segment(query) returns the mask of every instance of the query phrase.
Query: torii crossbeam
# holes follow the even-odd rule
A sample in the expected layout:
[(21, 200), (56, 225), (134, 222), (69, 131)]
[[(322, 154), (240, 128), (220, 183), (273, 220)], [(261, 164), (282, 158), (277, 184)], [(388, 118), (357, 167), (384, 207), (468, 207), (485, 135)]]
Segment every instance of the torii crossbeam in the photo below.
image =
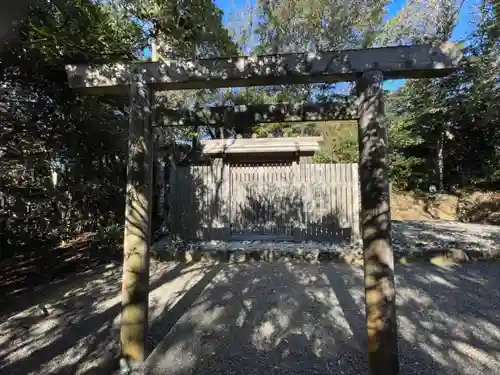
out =
[(310, 103), (300, 104), (291, 104), (285, 103), (275, 104), (233, 105), (213, 107), (209, 107), (193, 110), (183, 111), (166, 108), (158, 108), (155, 112), (155, 126), (160, 127), (193, 126), (198, 126), (209, 125), (219, 127), (231, 126), (235, 124), (247, 126), (262, 123), (287, 122), (306, 122), (323, 121), (346, 120), (357, 119), (357, 108), (355, 104), (347, 99), (337, 103), (319, 104)]
[(387, 149), (388, 143), (383, 104), (383, 80), (393, 78), (412, 78), (444, 76), (459, 68), (462, 54), (458, 47), (450, 42), (439, 46), (423, 45), (327, 52), (316, 54), (294, 54), (248, 57), (233, 57), (192, 61), (173, 60), (167, 63), (151, 62), (93, 66), (67, 66), (70, 87), (91, 94), (122, 93), (131, 95), (131, 109), (129, 133), (129, 154), (124, 253), (123, 302), (121, 333), (122, 356), (132, 361), (143, 361), (146, 357), (148, 313), (149, 251), (151, 234), (152, 178), (152, 99), (154, 90), (200, 89), (205, 88), (356, 81), (358, 99), (361, 203), (361, 230), (363, 243), (369, 368), (374, 375), (394, 375), (399, 373), (393, 255), (392, 251)]

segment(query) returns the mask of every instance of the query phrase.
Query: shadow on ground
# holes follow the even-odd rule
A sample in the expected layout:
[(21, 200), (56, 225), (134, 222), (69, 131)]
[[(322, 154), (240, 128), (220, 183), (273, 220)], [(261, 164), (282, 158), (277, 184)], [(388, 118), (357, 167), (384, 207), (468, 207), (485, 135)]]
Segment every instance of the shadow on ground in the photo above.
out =
[[(120, 234), (113, 233), (99, 236), (94, 233), (86, 233), (65, 246), (57, 246), (53, 240), (45, 243), (32, 244), (23, 248), (16, 249), (11, 256), (0, 260), (0, 316), (23, 310), (27, 302), (35, 303), (35, 301), (26, 301), (26, 294), (33, 298), (33, 291), (42, 291), (48, 288), (52, 289), (60, 284), (67, 284), (94, 270), (112, 262), (121, 262), (122, 254), (119, 246), (116, 246)], [(45, 298), (41, 292), (39, 296), (40, 302)]]
[[(327, 264), (293, 264), (276, 263), (168, 265), (154, 273), (152, 277), (150, 347), (153, 351), (147, 361), (146, 374), (326, 374), (366, 374), (366, 336), (364, 324), (363, 285), (362, 272), (346, 266)], [(500, 300), (500, 264), (481, 263), (458, 266), (409, 265), (397, 267), (401, 374), (495, 374), (500, 372), (500, 313), (497, 305)], [(12, 374), (93, 375), (113, 374), (119, 310), (119, 272), (107, 270), (98, 278), (68, 292), (55, 301), (49, 316), (23, 323), (22, 317), (14, 317), (0, 326), (4, 335), (0, 340), (0, 373)]]
[[(316, 265), (275, 264), (226, 266), (184, 314), (165, 339), (156, 348), (148, 360), (148, 374), (258, 374), (262, 373), (281, 374), (366, 374), (366, 337), (364, 325), (362, 274), (350, 268), (328, 264)], [(440, 268), (429, 265), (398, 268), (400, 344), (402, 374), (495, 374), (500, 370), (500, 315), (496, 314), (495, 302), (498, 298), (499, 266), (483, 264), (456, 268)]]
[[(71, 283), (52, 288), (44, 294), (44, 303), (35, 305), (28, 309), (9, 317), (0, 326), (0, 374), (65, 374), (110, 375), (116, 368), (116, 358), (118, 354), (119, 320), (121, 308), (120, 290), (121, 286), (121, 267), (111, 265), (87, 273)], [(212, 270), (214, 266), (179, 264), (155, 265), (151, 272), (151, 288), (150, 307), (152, 320), (158, 320), (161, 310), (169, 308), (171, 303), (175, 303), (179, 291), (192, 288), (205, 273)]]

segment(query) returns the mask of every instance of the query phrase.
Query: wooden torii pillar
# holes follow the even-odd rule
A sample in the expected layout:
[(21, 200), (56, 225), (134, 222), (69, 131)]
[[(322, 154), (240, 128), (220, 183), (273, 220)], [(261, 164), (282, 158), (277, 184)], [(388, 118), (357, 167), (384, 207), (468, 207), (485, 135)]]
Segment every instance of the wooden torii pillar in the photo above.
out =
[(462, 52), (452, 42), (438, 46), (422, 45), (326, 52), (315, 54), (296, 54), (208, 59), (193, 61), (172, 60), (167, 64), (160, 62), (90, 66), (66, 66), (70, 87), (91, 94), (122, 93), (131, 95), (131, 110), (129, 134), (129, 155), (124, 252), (123, 301), (121, 336), (122, 356), (132, 363), (145, 360), (148, 320), (148, 273), (151, 221), (152, 110), (151, 90), (167, 90), (211, 88), (355, 81), (357, 85), (359, 118), (361, 209), (361, 228), (365, 261), (364, 265), (369, 367), (373, 375), (394, 375), (399, 373), (394, 275), (394, 262), (392, 254), (387, 150), (388, 144), (384, 115), (382, 88), (383, 79), (433, 77), (444, 76), (459, 68)]

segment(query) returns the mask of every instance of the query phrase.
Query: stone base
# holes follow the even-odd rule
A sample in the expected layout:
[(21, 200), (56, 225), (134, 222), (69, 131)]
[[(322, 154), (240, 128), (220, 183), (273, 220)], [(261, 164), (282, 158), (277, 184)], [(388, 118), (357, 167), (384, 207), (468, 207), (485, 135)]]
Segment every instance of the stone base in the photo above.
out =
[(155, 257), (161, 260), (193, 262), (202, 261), (218, 261), (236, 263), (251, 261), (264, 261), (268, 262), (277, 261), (302, 261), (313, 263), (320, 261), (330, 261), (345, 258), (352, 260), (362, 255), (359, 244), (337, 244), (306, 242), (274, 241), (205, 241), (185, 243), (175, 242), (166, 239), (152, 246), (152, 251)]
[[(359, 241), (353, 244), (337, 244), (306, 242), (299, 243), (282, 241), (206, 241), (185, 243), (178, 241), (172, 241), (166, 238), (151, 246), (153, 257), (161, 261), (172, 261), (189, 262), (212, 261), (238, 263), (257, 261), (271, 262), (278, 261), (287, 261), (312, 263), (323, 262), (336, 262), (363, 267), (363, 254), (362, 245)], [(396, 262), (404, 264), (408, 262), (421, 261), (438, 264), (449, 263), (463, 263), (479, 261), (493, 260), (499, 258), (485, 252), (464, 250), (446, 246), (438, 248), (408, 248), (394, 244), (394, 255)]]
[(143, 375), (145, 372), (144, 366), (144, 362), (142, 361), (134, 361), (128, 360), (124, 358), (120, 358), (119, 363), (120, 370), (116, 373), (118, 374), (123, 375)]

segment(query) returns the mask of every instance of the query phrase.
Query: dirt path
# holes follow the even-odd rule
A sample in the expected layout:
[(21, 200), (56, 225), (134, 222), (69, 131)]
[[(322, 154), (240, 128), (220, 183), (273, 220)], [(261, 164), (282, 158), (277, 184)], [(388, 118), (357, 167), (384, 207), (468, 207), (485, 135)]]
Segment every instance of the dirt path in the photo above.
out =
[[(151, 355), (148, 360), (146, 374), (305, 374), (366, 374), (366, 365), (362, 271), (345, 266), (328, 264), (255, 263), (251, 264), (197, 264), (187, 267), (177, 264), (165, 264), (158, 267), (152, 276), (150, 345)], [(496, 374), (500, 372), (500, 322), (499, 305), (500, 265), (483, 263), (452, 267), (425, 265), (397, 266), (398, 308), (402, 373), (409, 375), (425, 374), (464, 375)], [(33, 308), (15, 316), (0, 325), (0, 374), (99, 375), (117, 374), (114, 357), (118, 352), (117, 344), (120, 304), (118, 293), (120, 271), (110, 267), (92, 281), (84, 280), (47, 297), (48, 317), (39, 309)]]
[(419, 251), (430, 251), (444, 249), (457, 249), (480, 252), (485, 254), (489, 254), (493, 257), (500, 255), (500, 226), (464, 223), (449, 221), (395, 221), (392, 223), (393, 231), (393, 238), (394, 250), (402, 252)]

